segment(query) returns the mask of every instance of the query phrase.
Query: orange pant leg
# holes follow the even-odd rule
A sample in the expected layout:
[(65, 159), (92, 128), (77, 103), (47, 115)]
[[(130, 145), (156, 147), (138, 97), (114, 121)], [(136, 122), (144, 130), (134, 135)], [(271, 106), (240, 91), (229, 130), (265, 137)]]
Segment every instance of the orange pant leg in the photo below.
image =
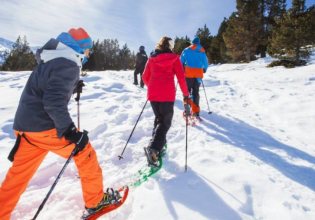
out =
[(102, 171), (97, 160), (97, 156), (95, 151), (89, 142), (86, 146), (84, 150), (74, 157), (73, 158), (78, 169), (81, 182), (83, 195), (85, 203), (85, 207), (89, 208), (93, 207), (99, 203), (103, 197), (104, 194), (103, 189), (103, 182)]
[[(81, 182), (82, 188), (83, 197), (85, 202), (85, 207), (91, 208), (98, 204), (101, 200), (104, 194), (103, 189), (103, 182), (102, 171), (99, 165), (96, 153), (90, 142), (89, 142), (84, 149), (75, 156), (73, 158), (78, 169), (79, 174)], [(64, 137), (60, 140), (57, 136), (56, 128), (51, 130), (44, 132), (46, 133), (41, 132), (31, 136), (29, 140), (36, 145), (40, 145), (42, 149), (46, 149), (52, 152), (65, 158), (69, 158), (69, 157), (75, 146), (75, 145), (68, 141)], [(43, 138), (45, 138), (45, 142), (41, 144)]]
[[(4, 180), (0, 189), (0, 207), (7, 207), (0, 210), (0, 219), (3, 220), (9, 219), (11, 214), (19, 199), (21, 194), (25, 191), (28, 183), (49, 151), (57, 154), (65, 158), (69, 158), (70, 155), (74, 148), (74, 144), (71, 143), (63, 138), (61, 139), (57, 138), (56, 130), (52, 128), (52, 130), (40, 132), (26, 132), (24, 133), (26, 137), (34, 146), (30, 144), (22, 137), (19, 149), (14, 157), (14, 161), (11, 168), (9, 170), (5, 180)], [(73, 158), (78, 169), (81, 181), (84, 201), (86, 207), (93, 207), (103, 198), (103, 184), (102, 171), (99, 165), (95, 151), (89, 142), (84, 150), (75, 156)]]
[(29, 181), (35, 173), (38, 168), (47, 154), (48, 151), (35, 147), (30, 144), (22, 137), (19, 148), (14, 157), (14, 160), (11, 167), (8, 171), (7, 175), (2, 183), (0, 190), (0, 220), (9, 220), (12, 212), (18, 202), (21, 195), (25, 190), (27, 186)]

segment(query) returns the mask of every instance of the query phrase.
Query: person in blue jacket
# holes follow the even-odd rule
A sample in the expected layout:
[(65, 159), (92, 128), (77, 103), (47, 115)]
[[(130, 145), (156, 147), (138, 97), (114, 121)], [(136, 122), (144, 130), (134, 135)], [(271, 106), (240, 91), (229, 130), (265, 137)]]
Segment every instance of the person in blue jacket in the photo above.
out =
[(197, 37), (192, 40), (192, 45), (183, 50), (180, 59), (183, 65), (184, 65), (186, 81), (188, 88), (189, 93), (191, 93), (192, 99), (187, 100), (191, 106), (192, 113), (195, 117), (199, 118), (200, 109), (199, 102), (200, 98), (199, 93), (199, 89), (203, 75), (207, 70), (208, 66), (209, 66), (207, 57), (204, 48), (200, 44), (200, 39)]

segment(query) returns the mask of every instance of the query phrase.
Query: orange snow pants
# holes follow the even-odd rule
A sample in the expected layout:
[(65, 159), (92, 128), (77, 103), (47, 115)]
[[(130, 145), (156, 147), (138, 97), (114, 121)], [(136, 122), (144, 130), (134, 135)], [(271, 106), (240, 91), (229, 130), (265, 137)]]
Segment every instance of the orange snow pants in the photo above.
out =
[[(49, 151), (68, 159), (75, 146), (75, 145), (64, 138), (58, 139), (56, 129), (40, 132), (19, 132), (15, 131), (16, 136), (24, 134), (21, 138), (21, 141), (18, 149), (14, 157), (13, 163), (1, 185), (0, 192), (0, 220), (9, 220), (12, 212), (18, 202), (21, 195), (26, 189), (29, 181), (33, 176)], [(102, 171), (99, 165), (95, 151), (89, 142), (86, 146), (83, 151), (79, 152), (73, 159), (78, 169), (82, 187), (83, 197), (85, 202), (85, 206), (89, 208), (93, 207), (99, 203), (103, 196), (103, 182)], [(57, 175), (57, 173), (53, 173), (50, 175)]]

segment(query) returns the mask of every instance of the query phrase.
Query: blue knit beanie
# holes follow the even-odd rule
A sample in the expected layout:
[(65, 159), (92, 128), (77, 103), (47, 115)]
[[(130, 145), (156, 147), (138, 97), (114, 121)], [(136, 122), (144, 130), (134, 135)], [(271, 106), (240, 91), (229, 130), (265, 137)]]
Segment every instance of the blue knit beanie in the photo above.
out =
[(195, 37), (192, 42), (192, 44), (200, 44), (200, 39), (197, 37)]

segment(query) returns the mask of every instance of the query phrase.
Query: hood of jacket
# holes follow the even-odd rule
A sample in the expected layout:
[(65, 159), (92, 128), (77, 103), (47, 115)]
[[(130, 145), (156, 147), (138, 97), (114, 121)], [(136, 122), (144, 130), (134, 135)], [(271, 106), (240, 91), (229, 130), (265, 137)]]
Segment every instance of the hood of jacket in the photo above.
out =
[(190, 49), (195, 51), (198, 52), (205, 52), (204, 48), (199, 44), (194, 44), (188, 47), (190, 48)]
[(150, 57), (153, 62), (157, 65), (163, 67), (173, 65), (176, 60), (177, 58), (178, 60), (178, 55), (174, 53), (170, 50), (164, 51), (164, 52), (156, 50), (155, 51)]
[(37, 61), (38, 64), (43, 63), (49, 62), (51, 60), (58, 58), (65, 58), (70, 60), (76, 63), (80, 68), (81, 69), (83, 65), (83, 63), (85, 56), (83, 52), (83, 50), (79, 52), (76, 51), (72, 48), (61, 42), (57, 40), (52, 38), (41, 48), (37, 50), (35, 57)]

